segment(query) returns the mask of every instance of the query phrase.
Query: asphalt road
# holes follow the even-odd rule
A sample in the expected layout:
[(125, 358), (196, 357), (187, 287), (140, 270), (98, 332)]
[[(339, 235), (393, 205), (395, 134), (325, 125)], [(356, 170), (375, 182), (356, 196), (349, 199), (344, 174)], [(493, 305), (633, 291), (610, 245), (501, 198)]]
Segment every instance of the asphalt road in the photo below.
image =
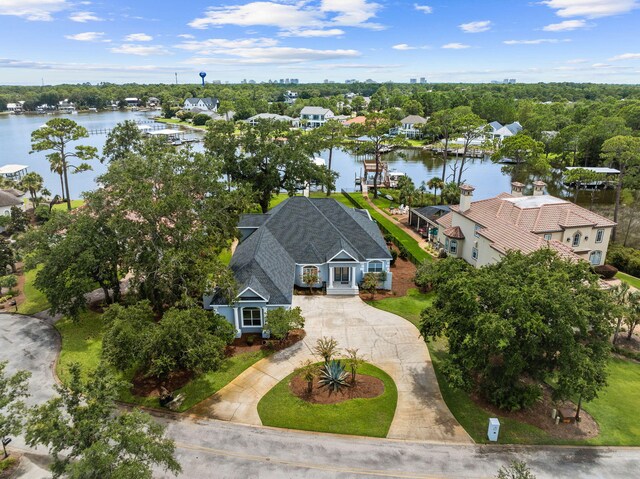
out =
[[(640, 476), (640, 448), (534, 447), (453, 445), (308, 433), (245, 425), (206, 419), (166, 415), (157, 418), (167, 425), (168, 433), (177, 443), (177, 458), (184, 468), (180, 478), (220, 478), (267, 479), (302, 478), (306, 479), (343, 478), (377, 478), (381, 477), (447, 479), (456, 478), (493, 478), (500, 467), (515, 459), (524, 460), (539, 479), (633, 479)], [(9, 360), (10, 370), (27, 369), (33, 372), (31, 383), (32, 402), (44, 400), (52, 394), (54, 382), (51, 369), (59, 347), (59, 337), (50, 325), (40, 320), (18, 315), (2, 314), (0, 318), (0, 360)], [(169, 478), (173, 476), (157, 471), (156, 478)], [(12, 445), (25, 447), (19, 437)]]

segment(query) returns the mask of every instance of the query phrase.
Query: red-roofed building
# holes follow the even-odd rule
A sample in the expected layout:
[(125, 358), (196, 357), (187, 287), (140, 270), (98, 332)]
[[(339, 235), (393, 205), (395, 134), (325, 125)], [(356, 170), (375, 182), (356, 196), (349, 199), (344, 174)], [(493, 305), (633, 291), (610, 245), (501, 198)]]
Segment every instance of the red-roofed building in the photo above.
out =
[(451, 207), (451, 212), (436, 221), (439, 225), (438, 244), (450, 255), (462, 258), (477, 267), (498, 262), (510, 249), (529, 253), (544, 247), (552, 248), (565, 258), (585, 260), (596, 266), (604, 263), (611, 233), (615, 222), (568, 201), (544, 194), (545, 183), (537, 181), (533, 184), (534, 192), (532, 196), (523, 196), (524, 184), (513, 182), (511, 194), (503, 193), (493, 198), (472, 202), (474, 187), (462, 184), (460, 205)]

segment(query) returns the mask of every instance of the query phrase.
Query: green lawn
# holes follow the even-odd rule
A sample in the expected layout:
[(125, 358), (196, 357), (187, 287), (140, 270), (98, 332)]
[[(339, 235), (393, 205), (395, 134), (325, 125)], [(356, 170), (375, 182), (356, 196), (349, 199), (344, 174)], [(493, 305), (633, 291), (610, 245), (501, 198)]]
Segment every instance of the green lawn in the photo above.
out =
[(421, 311), (431, 305), (433, 300), (433, 294), (424, 294), (414, 288), (409, 290), (406, 296), (387, 298), (379, 300), (367, 301), (368, 304), (382, 310), (396, 314), (408, 320), (417, 327), (419, 327)]
[[(66, 211), (67, 209), (67, 203), (65, 202), (63, 203), (58, 203), (54, 205), (53, 206), (52, 210), (57, 210)], [(71, 200), (71, 208), (74, 209), (79, 207), (83, 205), (84, 204), (84, 200)]]
[(420, 263), (426, 260), (430, 261), (434, 258), (419, 246), (418, 242), (386, 215), (380, 213), (373, 209), (363, 198), (361, 193), (348, 193), (360, 206), (368, 211), (374, 220), (384, 227), (389, 233), (395, 237), (397, 241), (405, 247)]
[(289, 389), (289, 383), (295, 373), (289, 375), (268, 392), (260, 401), (258, 405), (258, 411), (263, 425), (301, 430), (378, 437), (386, 437), (395, 412), (397, 400), (397, 389), (391, 377), (375, 366), (369, 364), (365, 364), (359, 369), (359, 373), (380, 378), (384, 383), (386, 389), (380, 397), (368, 399), (354, 399), (331, 405), (312, 404), (300, 399), (292, 394)]
[(34, 283), (37, 273), (40, 268), (35, 268), (25, 273), (25, 277), (24, 290), (25, 300), (18, 308), (18, 312), (23, 314), (30, 315), (43, 311), (49, 308), (49, 304), (44, 294), (34, 287), (33, 283)]
[[(640, 363), (613, 358), (610, 362), (608, 385), (596, 400), (584, 404), (584, 408), (599, 424), (601, 432), (598, 437), (585, 441), (566, 441), (555, 439), (539, 428), (497, 415), (501, 422), (500, 443), (511, 444), (579, 444), (621, 446), (640, 446), (640, 416), (634, 413), (640, 404)], [(448, 353), (445, 340), (428, 343), (431, 357), (442, 395), (449, 409), (464, 428), (476, 442), (487, 443), (486, 432), (488, 418), (497, 416), (485, 410), (472, 401), (467, 392), (456, 388), (450, 387), (442, 371), (443, 363)], [(406, 296), (367, 302), (373, 306), (398, 315), (417, 325), (420, 311), (431, 304), (432, 294), (421, 294), (415, 289), (409, 291)]]
[[(85, 312), (81, 316), (79, 321), (73, 322), (66, 318), (55, 324), (62, 337), (62, 348), (56, 368), (56, 372), (63, 382), (68, 378), (68, 366), (75, 362), (80, 364), (83, 372), (87, 373), (96, 369), (100, 361), (102, 344), (103, 326), (101, 315), (93, 312)], [(241, 354), (224, 360), (220, 370), (201, 375), (176, 392), (184, 394), (185, 399), (179, 411), (182, 412), (205, 399), (216, 392), (227, 384), (247, 368), (268, 355), (268, 350)], [(160, 407), (158, 398), (145, 398), (133, 396), (128, 389), (121, 391), (121, 400), (127, 402), (150, 407)], [(129, 371), (121, 376), (129, 383), (133, 377), (134, 371)]]
[(191, 127), (206, 130), (206, 125), (194, 125), (190, 122), (179, 120), (181, 119), (173, 118), (169, 119), (163, 118), (155, 118), (154, 121), (167, 124), (172, 124)]
[(618, 272), (615, 277), (626, 282), (631, 286), (635, 287), (635, 288), (640, 290), (640, 278), (635, 277), (622, 272)]

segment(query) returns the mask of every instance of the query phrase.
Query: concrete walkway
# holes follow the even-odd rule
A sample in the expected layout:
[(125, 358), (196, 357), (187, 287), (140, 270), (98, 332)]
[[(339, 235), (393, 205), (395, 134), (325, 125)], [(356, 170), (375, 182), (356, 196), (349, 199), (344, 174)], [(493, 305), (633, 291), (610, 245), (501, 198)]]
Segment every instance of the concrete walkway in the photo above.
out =
[(268, 391), (297, 368), (303, 360), (313, 358), (312, 350), (318, 338), (325, 336), (333, 336), (342, 348), (358, 348), (367, 360), (387, 372), (394, 380), (398, 389), (398, 402), (395, 416), (388, 434), (388, 438), (464, 443), (472, 443), (471, 439), (451, 414), (441, 396), (427, 347), (414, 326), (403, 318), (371, 307), (356, 297), (296, 296), (292, 305), (302, 307), (305, 320), (306, 338), (292, 347), (264, 359), (248, 369), (215, 395), (196, 406), (191, 412), (213, 418), (255, 425), (261, 424), (257, 411), (257, 403)]

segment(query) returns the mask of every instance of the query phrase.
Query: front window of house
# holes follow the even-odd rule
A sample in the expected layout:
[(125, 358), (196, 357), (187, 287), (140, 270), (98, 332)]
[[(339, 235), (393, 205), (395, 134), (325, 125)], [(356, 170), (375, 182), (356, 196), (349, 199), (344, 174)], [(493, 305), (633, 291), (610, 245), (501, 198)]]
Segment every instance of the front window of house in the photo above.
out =
[(544, 233), (544, 238), (546, 241), (550, 241), (552, 238), (552, 234), (550, 233), (546, 233), (545, 235)]
[(474, 228), (474, 235), (475, 237), (479, 237), (479, 232), (478, 232), (482, 227), (481, 225), (477, 224), (476, 224)]
[(581, 234), (578, 232), (573, 235), (572, 247), (578, 247), (580, 244), (581, 238)]
[(380, 261), (370, 261), (368, 265), (368, 272), (379, 273), (383, 272), (383, 263)]
[(595, 266), (600, 265), (602, 260), (602, 252), (598, 250), (594, 251), (592, 251), (590, 255), (590, 263)]
[(478, 258), (478, 249), (475, 247), (473, 247), (472, 250), (472, 258), (475, 260), (479, 259)]
[(604, 238), (604, 229), (598, 229), (596, 233), (596, 237), (595, 242), (598, 243), (602, 243), (602, 242)]
[(302, 278), (301, 278), (303, 282), (306, 282), (305, 279), (309, 279), (313, 277), (317, 278), (315, 279), (317, 280), (313, 283), (321, 281), (320, 280), (319, 271), (318, 267), (314, 266), (304, 266), (302, 272)]
[(446, 238), (445, 241), (445, 251), (449, 251), (449, 246), (450, 242), (448, 238)]
[(457, 240), (453, 240), (453, 238), (450, 242), (449, 246), (449, 250), (451, 254), (457, 254)]
[(253, 307), (248, 307), (242, 309), (242, 323), (244, 327), (256, 327), (262, 326), (262, 313), (261, 308)]

